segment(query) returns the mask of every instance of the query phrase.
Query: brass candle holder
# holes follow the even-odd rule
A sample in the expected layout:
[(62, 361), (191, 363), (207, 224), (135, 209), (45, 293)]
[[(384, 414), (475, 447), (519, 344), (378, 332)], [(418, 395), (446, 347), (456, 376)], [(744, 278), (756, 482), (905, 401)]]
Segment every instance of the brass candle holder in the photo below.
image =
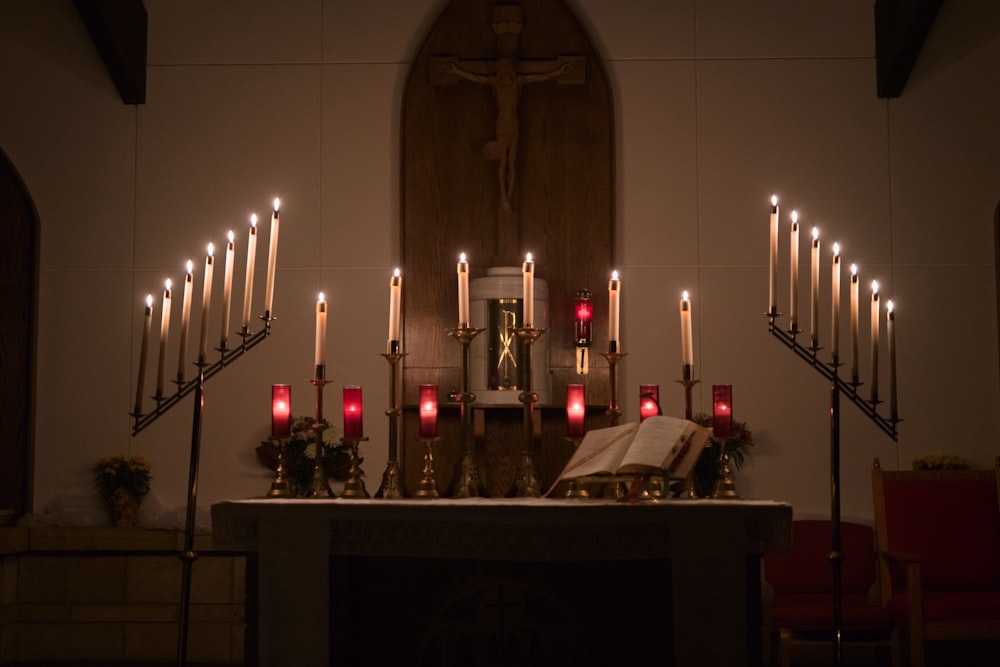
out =
[(321, 365), (316, 366), (316, 378), (310, 381), (316, 389), (316, 417), (310, 429), (315, 432), (315, 460), (312, 480), (309, 488), (305, 494), (305, 498), (316, 499), (327, 497), (336, 497), (329, 483), (323, 461), (323, 431), (327, 428), (323, 416), (323, 388), (329, 382), (324, 378), (326, 369)]
[[(389, 434), (389, 453), (387, 465), (382, 478), (382, 482), (375, 496), (376, 498), (391, 499), (400, 499), (404, 497), (402, 477), (398, 456), (399, 419), (401, 414), (397, 401), (397, 388), (398, 366), (405, 354), (394, 348), (391, 352), (382, 354), (390, 366), (390, 406), (386, 409), (385, 413), (388, 418)], [(398, 341), (393, 341), (393, 345), (398, 346)]]
[(363, 441), (368, 441), (368, 437), (354, 437), (348, 438), (346, 437), (341, 439), (348, 447), (350, 451), (350, 464), (348, 472), (348, 478), (341, 493), (340, 497), (347, 499), (368, 499), (370, 496), (367, 490), (363, 479), (364, 473), (360, 466), (359, 447), (359, 443)]
[(286, 464), (286, 439), (280, 438), (274, 440), (278, 458), (275, 476), (265, 497), (272, 498), (291, 498), (292, 494), (289, 481), (286, 477), (285, 462)]
[(432, 448), (434, 443), (440, 441), (440, 437), (422, 438), (419, 439), (425, 444), (425, 452), (423, 462), (422, 478), (415, 494), (416, 498), (428, 499), (439, 498), (439, 494), (433, 462), (433, 453)]
[(479, 497), (481, 488), (481, 480), (475, 460), (474, 451), (474, 436), (472, 420), (471, 404), (477, 398), (470, 390), (470, 372), (471, 358), (470, 345), (473, 339), (485, 329), (470, 327), (467, 323), (460, 327), (447, 330), (447, 333), (462, 345), (462, 387), (460, 392), (453, 392), (448, 396), (452, 401), (460, 402), (461, 436), (462, 455), (458, 468), (452, 495), (458, 498)]
[(722, 475), (716, 482), (712, 496), (712, 498), (719, 499), (735, 499), (740, 497), (736, 490), (735, 484), (731, 477), (731, 469), (729, 463), (728, 446), (729, 438), (722, 438), (720, 445), (721, 454), (720, 452), (721, 469)]
[(616, 351), (611, 351), (603, 355), (607, 360), (609, 364), (610, 398), (610, 402), (609, 407), (606, 412), (610, 419), (610, 426), (615, 426), (619, 423), (621, 412), (619, 405), (618, 388), (618, 365), (628, 353), (620, 353)]
[[(692, 420), (693, 414), (692, 391), (695, 385), (701, 381), (697, 379), (692, 379), (693, 372), (690, 365), (685, 364), (682, 373), (684, 378), (676, 381), (684, 387), (685, 407), (684, 412), (686, 420)], [(681, 498), (693, 499), (697, 497), (694, 480), (693, 468), (692, 471), (684, 481), (684, 487), (679, 496)]]
[[(590, 494), (576, 478), (574, 478), (569, 480), (569, 484), (567, 489), (564, 494), (564, 497), (569, 498), (589, 498)], [(576, 436), (571, 437), (567, 437), (567, 440), (573, 443), (574, 451), (578, 448), (583, 438)]]
[(538, 401), (538, 395), (532, 390), (532, 345), (549, 329), (540, 329), (532, 327), (517, 327), (514, 332), (523, 345), (524, 354), (521, 372), (523, 376), (522, 384), (524, 391), (519, 394), (519, 400), (523, 405), (524, 440), (521, 455), (515, 477), (516, 493), (517, 497), (541, 497), (541, 487), (531, 453), (534, 442), (533, 404)]

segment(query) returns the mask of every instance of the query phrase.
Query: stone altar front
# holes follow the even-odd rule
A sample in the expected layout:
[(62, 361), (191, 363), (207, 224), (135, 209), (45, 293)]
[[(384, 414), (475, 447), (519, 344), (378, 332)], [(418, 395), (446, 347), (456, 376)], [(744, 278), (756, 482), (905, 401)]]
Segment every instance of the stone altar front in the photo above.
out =
[[(761, 664), (759, 557), (763, 551), (789, 547), (792, 507), (773, 501), (680, 500), (634, 505), (598, 500), (504, 499), (422, 500), (244, 500), (219, 502), (212, 506), (214, 547), (257, 553), (257, 602), (261, 667), (316, 667), (368, 660), (407, 658), (405, 664), (497, 664), (497, 651), (546, 653), (555, 650), (575, 664), (604, 664), (601, 647), (625, 659), (630, 650), (647, 658), (646, 664), (743, 666)], [(496, 629), (487, 635), (478, 630), (485, 609), (494, 609)], [(516, 618), (501, 611), (519, 608)], [(460, 632), (449, 618), (465, 624)]]

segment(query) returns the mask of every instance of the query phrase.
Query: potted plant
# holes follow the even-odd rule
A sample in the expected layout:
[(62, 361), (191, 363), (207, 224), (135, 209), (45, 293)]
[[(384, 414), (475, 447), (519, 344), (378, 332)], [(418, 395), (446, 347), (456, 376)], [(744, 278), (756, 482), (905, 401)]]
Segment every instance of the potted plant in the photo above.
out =
[(100, 459), (93, 468), (96, 485), (101, 496), (108, 505), (111, 515), (113, 526), (135, 526), (139, 505), (150, 490), (151, 474), (149, 463), (139, 456), (129, 456), (117, 455)]

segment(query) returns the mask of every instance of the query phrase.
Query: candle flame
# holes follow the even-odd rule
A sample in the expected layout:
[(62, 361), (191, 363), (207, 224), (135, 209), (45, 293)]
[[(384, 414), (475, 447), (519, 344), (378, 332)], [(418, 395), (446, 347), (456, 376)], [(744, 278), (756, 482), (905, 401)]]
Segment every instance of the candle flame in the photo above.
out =
[(777, 206), (778, 199), (776, 195), (772, 195), (771, 198), (771, 205), (773, 206)]
[(214, 244), (210, 242), (207, 247), (207, 254), (209, 257), (213, 256), (214, 252)]
[(279, 211), (280, 207), (280, 199), (276, 197), (273, 202), (273, 209), (276, 214)]
[(798, 220), (798, 215), (797, 211), (793, 210), (791, 213), (791, 219), (793, 224), (797, 224)]
[(325, 302), (326, 300), (325, 295), (323, 292), (319, 292), (317, 301), (320, 302)]
[(256, 213), (252, 213), (250, 217), (250, 221), (251, 227), (256, 227), (257, 223), (257, 217)]
[(148, 308), (151, 308), (153, 303), (153, 298), (152, 294), (148, 294), (146, 298), (146, 304)]
[(682, 299), (686, 301), (689, 299), (689, 292), (686, 290), (682, 292)]
[(858, 269), (857, 265), (852, 263), (851, 266), (851, 270), (852, 276), (857, 276), (858, 270)]
[(228, 233), (227, 238), (228, 236), (228, 241), (230, 244), (234, 243), (235, 235), (234, 237), (234, 233), (231, 229)]
[(839, 243), (835, 242), (834, 241), (833, 248), (833, 253), (834, 257), (839, 257), (840, 253), (840, 247)]
[(877, 280), (873, 280), (872, 283), (872, 288), (873, 296), (878, 294), (879, 285), (878, 284)]
[(462, 252), (459, 257), (459, 261), (463, 262), (467, 261), (466, 257), (466, 253)]
[(192, 260), (188, 260), (186, 266), (186, 271), (190, 276), (193, 272), (193, 264)]
[(887, 303), (886, 307), (887, 311), (887, 314), (891, 314), (893, 312), (894, 306), (894, 305), (892, 300), (888, 300)]
[(618, 280), (619, 278), (619, 274), (617, 270), (613, 270), (611, 276), (611, 280)]
[(398, 267), (394, 269), (394, 274), (393, 272), (394, 277), (400, 277), (401, 273), (399, 268)]
[(814, 241), (819, 239), (819, 231), (817, 227), (813, 227), (812, 230), (812, 237)]
[(172, 282), (170, 278), (165, 279), (165, 290), (169, 291), (170, 290), (172, 286)]
[(529, 251), (526, 255), (526, 261), (528, 262), (532, 262), (533, 260), (532, 253), (530, 252)]

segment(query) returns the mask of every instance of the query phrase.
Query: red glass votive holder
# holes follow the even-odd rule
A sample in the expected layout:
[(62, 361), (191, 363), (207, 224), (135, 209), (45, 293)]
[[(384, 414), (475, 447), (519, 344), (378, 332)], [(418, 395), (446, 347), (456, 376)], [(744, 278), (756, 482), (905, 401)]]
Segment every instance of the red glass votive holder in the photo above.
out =
[(592, 342), (592, 330), (593, 308), (592, 300), (590, 292), (586, 290), (577, 291), (574, 303), (574, 310), (575, 324), (574, 328), (575, 336), (575, 342), (577, 346), (589, 346)]
[(640, 402), (639, 406), (640, 412), (640, 421), (644, 421), (648, 417), (661, 414), (659, 402), (659, 389), (658, 385), (640, 385)]
[(363, 436), (362, 388), (360, 386), (345, 386), (343, 389), (343, 406), (344, 438), (361, 439)]
[(567, 433), (568, 437), (583, 437), (585, 434), (585, 405), (584, 386), (581, 384), (567, 384), (567, 400), (566, 404), (567, 422)]
[(732, 385), (713, 385), (713, 436), (720, 438), (732, 437), (733, 433), (732, 398)]
[(425, 439), (437, 438), (438, 389), (437, 385), (431, 384), (421, 384), (419, 387), (419, 437)]
[(290, 398), (291, 386), (287, 384), (274, 384), (272, 387), (272, 439), (278, 439), (290, 437), (291, 431), (291, 403)]

